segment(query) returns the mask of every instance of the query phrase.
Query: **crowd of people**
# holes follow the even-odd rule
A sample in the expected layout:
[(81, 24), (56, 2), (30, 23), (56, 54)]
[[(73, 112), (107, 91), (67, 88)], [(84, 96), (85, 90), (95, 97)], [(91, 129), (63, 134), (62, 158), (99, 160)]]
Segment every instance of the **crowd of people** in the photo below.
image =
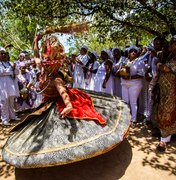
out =
[[(72, 77), (73, 81), (69, 81), (67, 85), (68, 87), (79, 88), (99, 92), (106, 93), (117, 96), (124, 100), (129, 105), (131, 112), (131, 126), (134, 127), (138, 121), (137, 114), (143, 115), (145, 124), (151, 123), (160, 130), (161, 136), (160, 142), (156, 148), (160, 151), (165, 151), (167, 143), (171, 141), (171, 135), (176, 133), (176, 36), (173, 36), (169, 42), (160, 37), (156, 37), (151, 45), (143, 47), (132, 46), (126, 47), (123, 52), (120, 48), (112, 48), (102, 50), (100, 56), (95, 52), (90, 52), (87, 46), (81, 46), (79, 54), (72, 54), (71, 57), (66, 57), (65, 61), (67, 65), (67, 72), (68, 76)], [(0, 48), (0, 95), (1, 117), (2, 124), (6, 125), (10, 125), (10, 120), (19, 120), (15, 114), (31, 109), (30, 110), (34, 109), (40, 105), (43, 97), (41, 93), (43, 90), (39, 86), (40, 77), (42, 73), (41, 69), (37, 65), (25, 52), (20, 53), (18, 60), (12, 63), (9, 54), (4, 48)]]
[(16, 115), (21, 112), (21, 113), (27, 110), (32, 110), (32, 109), (37, 107), (42, 101), (42, 95), (38, 93), (39, 89), (39, 77), (40, 71), (29, 57), (30, 56), (26, 53), (21, 53), (19, 54), (19, 58), (15, 62), (11, 62), (10, 59), (8, 52), (3, 48), (1, 48), (0, 51), (0, 90), (1, 88), (0, 100), (1, 120), (3, 125), (10, 125), (10, 120), (21, 120)]

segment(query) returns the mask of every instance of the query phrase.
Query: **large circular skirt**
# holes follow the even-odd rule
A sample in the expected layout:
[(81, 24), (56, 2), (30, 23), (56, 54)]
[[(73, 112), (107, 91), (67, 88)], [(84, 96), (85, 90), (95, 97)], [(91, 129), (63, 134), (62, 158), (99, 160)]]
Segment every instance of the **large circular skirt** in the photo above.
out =
[(130, 112), (128, 106), (119, 98), (103, 93), (98, 93), (91, 91), (86, 91), (91, 97), (93, 101), (95, 109), (107, 121), (107, 125), (101, 125), (92, 120), (71, 119), (71, 118), (60, 119), (55, 101), (44, 106), (33, 113), (27, 116), (27, 118), (20, 124), (17, 127), (11, 136), (10, 136), (2, 150), (2, 156), (3, 160), (12, 165), (19, 168), (36, 168), (63, 165), (87, 159), (103, 154), (111, 150), (119, 144), (126, 137), (130, 124)]

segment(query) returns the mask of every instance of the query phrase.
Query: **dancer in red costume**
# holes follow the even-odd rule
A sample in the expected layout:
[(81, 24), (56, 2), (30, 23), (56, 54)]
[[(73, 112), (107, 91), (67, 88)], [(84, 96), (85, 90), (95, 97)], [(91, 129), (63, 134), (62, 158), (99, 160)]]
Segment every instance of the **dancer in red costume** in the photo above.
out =
[(37, 64), (42, 68), (42, 76), (40, 84), (41, 89), (46, 99), (50, 98), (50, 100), (53, 98), (57, 98), (57, 105), (61, 118), (67, 117), (71, 118), (84, 119), (96, 120), (101, 124), (105, 124), (106, 122), (96, 111), (93, 106), (92, 100), (89, 95), (84, 92), (80, 90), (76, 89), (66, 88), (65, 84), (72, 80), (67, 74), (67, 64), (65, 64), (65, 59), (66, 57), (64, 53), (64, 48), (59, 41), (56, 36), (52, 36), (44, 41), (42, 47), (42, 53), (40, 57), (39, 51), (38, 40), (42, 39), (43, 35), (38, 35), (34, 40), (34, 59)]
[[(65, 27), (50, 29), (44, 33), (37, 36), (34, 41), (34, 53), (35, 61), (41, 69), (40, 87), (41, 93), (45, 96), (44, 101), (33, 113), (27, 115), (25, 119), (12, 129), (13, 134), (10, 136), (2, 150), (2, 156), (3, 160), (12, 165), (19, 168), (33, 168), (54, 166), (68, 164), (97, 156), (109, 151), (118, 145), (125, 137), (128, 131), (130, 124), (130, 112), (127, 105), (117, 97), (104, 93), (99, 93), (91, 91), (67, 88), (66, 84), (73, 80), (67, 75), (67, 66), (65, 59), (64, 49), (55, 35), (45, 39), (44, 35), (52, 33), (56, 31), (68, 33), (69, 26)], [(72, 30), (78, 30), (83, 28), (82, 25), (71, 26)], [(39, 51), (38, 41), (43, 39), (41, 55)]]

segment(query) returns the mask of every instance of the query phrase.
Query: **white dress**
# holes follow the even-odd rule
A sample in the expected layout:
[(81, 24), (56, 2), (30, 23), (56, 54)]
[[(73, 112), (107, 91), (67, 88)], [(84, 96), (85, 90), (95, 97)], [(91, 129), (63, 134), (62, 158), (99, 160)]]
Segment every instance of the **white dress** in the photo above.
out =
[[(87, 72), (86, 78), (85, 81), (85, 89), (90, 90), (94, 90), (95, 86), (95, 79), (96, 73)], [(90, 64), (88, 68), (92, 70), (97, 70), (100, 65), (98, 61), (94, 61), (96, 62)]]
[(19, 96), (19, 90), (17, 84), (16, 78), (15, 77), (18, 73), (19, 72), (17, 68), (16, 70), (15, 68), (14, 73), (12, 67), (10, 63), (11, 62), (0, 62), (0, 100), (1, 114), (1, 118), (2, 122), (8, 121), (11, 119), (16, 119), (15, 113), (14, 110), (14, 98), (18, 96)]
[[(114, 82), (114, 89), (113, 94), (117, 96), (122, 98), (122, 92), (121, 81), (120, 77), (113, 76)], [(116, 64), (115, 59), (113, 62), (113, 69), (115, 73), (117, 70), (118, 65), (119, 67), (120, 62), (124, 61), (125, 59), (126, 58), (122, 56)]]
[[(74, 80), (73, 84), (73, 88), (80, 88), (85, 89), (85, 83), (84, 72), (82, 66), (83, 65), (78, 64), (77, 62), (74, 67), (73, 80)], [(88, 61), (88, 55), (86, 54), (84, 55), (79, 55), (78, 58), (83, 64), (84, 65), (86, 65)]]
[[(0, 62), (0, 100), (3, 100), (8, 99), (9, 95), (10, 96), (16, 97), (19, 96), (19, 90), (17, 86), (16, 78), (13, 78), (13, 71), (11, 66), (9, 62)], [(19, 69), (15, 69), (15, 75), (17, 75), (19, 71), (17, 70)]]
[(95, 77), (95, 86), (94, 90), (98, 92), (104, 92), (109, 94), (113, 94), (113, 78), (112, 73), (110, 76), (106, 84), (106, 88), (103, 88), (102, 85), (106, 75), (106, 71), (104, 63), (104, 61), (99, 67)]

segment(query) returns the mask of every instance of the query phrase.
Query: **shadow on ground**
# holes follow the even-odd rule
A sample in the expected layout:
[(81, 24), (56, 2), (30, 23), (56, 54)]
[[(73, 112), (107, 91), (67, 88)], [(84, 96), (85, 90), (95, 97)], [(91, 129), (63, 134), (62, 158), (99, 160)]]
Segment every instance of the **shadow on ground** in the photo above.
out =
[(172, 174), (176, 175), (176, 150), (176, 137), (174, 134), (172, 137), (171, 141), (167, 147), (166, 152), (164, 153), (162, 153), (156, 150), (156, 146), (158, 145), (160, 138), (156, 137), (152, 137), (152, 134), (153, 130), (152, 126), (145, 126), (141, 124), (138, 124), (134, 129), (130, 131), (130, 134), (128, 138), (130, 145), (131, 143), (132, 148), (136, 148), (138, 152), (139, 151), (143, 152), (142, 163), (143, 166), (149, 166), (157, 170), (158, 169), (159, 170), (168, 171), (168, 174)]
[(124, 174), (127, 168), (131, 161), (132, 157), (132, 151), (131, 146), (127, 140), (124, 140), (120, 145), (111, 151), (107, 153), (97, 157), (79, 162), (67, 165), (47, 168), (31, 169), (17, 169), (16, 167), (15, 172), (16, 180), (37, 180), (39, 179), (46, 180), (90, 180), (94, 179), (99, 180), (116, 180), (121, 178)]
[[(1, 154), (0, 155), (0, 179), (5, 179), (11, 176), (12, 176), (13, 173), (14, 175), (14, 167), (11, 166), (5, 163), (2, 159)], [(7, 139), (9, 135), (10, 128), (5, 127), (2, 125), (0, 125), (0, 150), (1, 150)]]
[[(127, 139), (123, 141), (120, 145), (111, 151), (103, 155), (90, 159), (68, 165), (55, 167), (36, 169), (18, 169), (11, 166), (2, 161), (2, 157), (0, 155), (0, 179), (17, 180), (81, 180), (117, 180), (123, 177), (131, 177), (130, 172), (135, 168), (149, 167), (152, 169), (151, 173), (155, 173), (161, 174), (165, 172), (165, 177), (171, 178), (170, 174), (171, 175), (176, 175), (176, 136), (172, 136), (172, 140), (167, 149), (165, 153), (160, 153), (156, 151), (156, 147), (159, 141), (159, 139), (155, 137), (152, 137), (152, 127), (142, 125), (140, 122), (134, 129), (130, 129), (129, 135)], [(0, 150), (8, 137), (10, 128), (5, 128), (0, 125)], [(152, 174), (148, 176), (152, 179)], [(130, 171), (126, 170), (130, 168)], [(136, 174), (136, 180), (138, 175)]]

